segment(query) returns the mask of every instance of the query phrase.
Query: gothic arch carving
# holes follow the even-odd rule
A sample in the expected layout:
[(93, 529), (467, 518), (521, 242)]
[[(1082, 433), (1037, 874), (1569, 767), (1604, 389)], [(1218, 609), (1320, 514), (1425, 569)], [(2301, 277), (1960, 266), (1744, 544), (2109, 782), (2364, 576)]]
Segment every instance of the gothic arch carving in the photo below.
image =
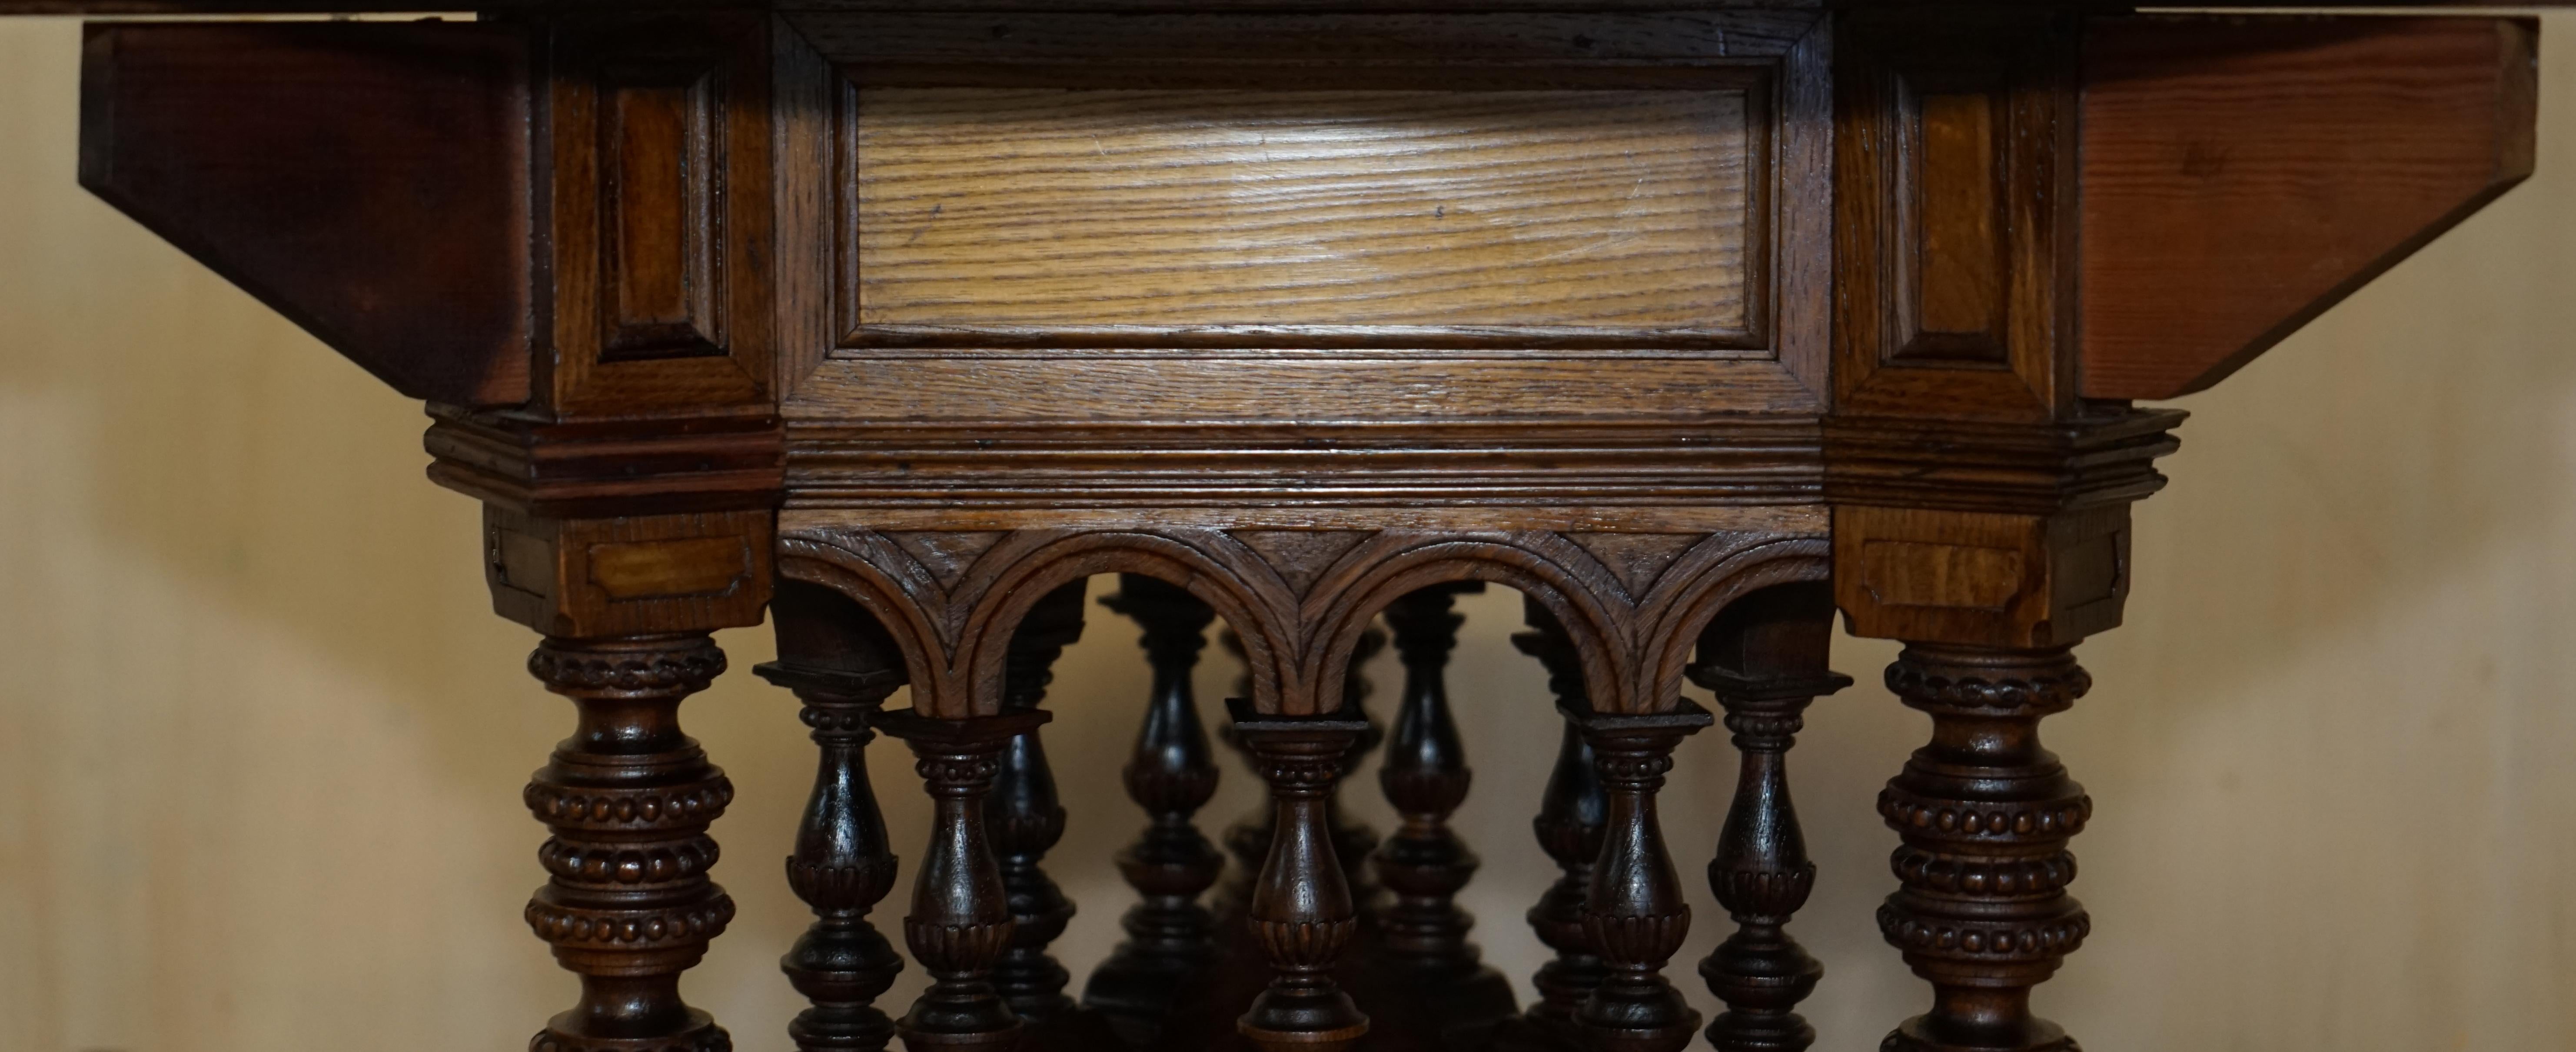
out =
[(1244, 640), (1258, 712), (1310, 716), (1338, 708), (1344, 668), (1370, 618), (1405, 593), (1448, 581), (1481, 580), (1513, 587), (1547, 607), (1575, 641), (1596, 712), (1659, 712), (1673, 705), (1696, 633), (1727, 603), (1755, 589), (1789, 581), (1826, 579), (1830, 556), (1821, 538), (1767, 539), (1750, 533), (1590, 534), (1543, 531), (1231, 531), (1210, 527), (1148, 529), (1061, 529), (913, 534), (842, 528), (790, 530), (778, 542), (781, 575), (841, 591), (875, 615), (903, 647), (918, 713), (944, 718), (998, 714), (1007, 642), (1033, 603), (1053, 589), (1080, 577), (1115, 572), (1143, 574), (1170, 582), (1209, 604)]

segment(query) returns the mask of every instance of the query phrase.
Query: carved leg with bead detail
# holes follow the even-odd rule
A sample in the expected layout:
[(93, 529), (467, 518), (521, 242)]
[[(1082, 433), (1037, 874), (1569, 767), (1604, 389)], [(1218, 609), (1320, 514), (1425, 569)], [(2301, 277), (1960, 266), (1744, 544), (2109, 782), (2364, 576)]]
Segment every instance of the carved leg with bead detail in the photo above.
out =
[(689, 1007), (678, 995), (679, 974), (697, 963), (735, 914), (732, 900), (706, 876), (719, 854), (706, 829), (732, 799), (732, 785), (677, 724), (677, 706), (725, 669), (724, 655), (704, 633), (586, 640), (549, 638), (529, 657), (528, 670), (551, 691), (573, 700), (580, 710), (579, 727), (527, 787), (525, 802), (553, 832), (539, 856), (552, 878), (527, 906), (527, 920), (565, 968), (581, 976), (582, 999), (530, 1040), (530, 1052), (729, 1052), (730, 1038), (705, 1012)]
[(2068, 709), (2091, 685), (2068, 647), (2024, 650), (1915, 643), (1887, 671), (1887, 685), (1905, 704), (1933, 716), (1933, 741), (1916, 753), (1880, 795), (1879, 812), (1904, 840), (1891, 862), (1902, 886), (1878, 911), (1882, 933), (1936, 990), (1933, 1010), (1903, 1023), (1883, 1044), (1887, 1052), (2072, 1052), (2076, 1045), (2058, 1026), (2030, 1014), (2031, 988), (2049, 977), (2090, 931), (2088, 914), (2065, 890), (2076, 870), (2066, 844), (2090, 817), (2091, 801), (2037, 737), (2039, 719)]

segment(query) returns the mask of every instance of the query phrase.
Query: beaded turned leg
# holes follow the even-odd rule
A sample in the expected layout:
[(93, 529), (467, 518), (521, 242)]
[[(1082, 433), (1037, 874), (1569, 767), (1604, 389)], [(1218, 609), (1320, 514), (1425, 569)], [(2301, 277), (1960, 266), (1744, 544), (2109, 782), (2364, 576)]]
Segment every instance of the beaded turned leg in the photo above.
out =
[(1575, 1014), (1575, 1021), (1588, 1046), (1599, 1052), (1676, 1052), (1689, 1043), (1701, 1020), (1660, 973), (1687, 935), (1690, 915), (1656, 818), (1655, 799), (1671, 766), (1671, 752), (1682, 738), (1714, 721), (1705, 711), (1684, 701), (1676, 711), (1650, 715), (1616, 715), (1566, 709), (1590, 745), (1609, 806), (1602, 850), (1592, 874), (1584, 914), (1585, 931), (1608, 973)]
[[(1062, 836), (1066, 817), (1037, 729), (1012, 736), (1002, 755), (993, 791), (986, 799), (985, 814), (1015, 928), (1009, 945), (993, 970), (993, 984), (1017, 1014), (1034, 1021), (1047, 1019), (1073, 1007), (1063, 991), (1071, 976), (1047, 951), (1048, 944), (1061, 935), (1076, 909), (1040, 864)], [(1030, 611), (1011, 641), (1001, 707), (1005, 714), (1036, 711), (1052, 679), (1051, 664), (1081, 635), (1085, 582), (1077, 580), (1049, 594)]]
[(528, 659), (532, 675), (579, 707), (579, 727), (536, 775), (524, 795), (531, 809), (554, 833), (539, 855), (553, 879), (528, 904), (527, 919), (565, 968), (581, 976), (582, 995), (576, 1007), (554, 1017), (530, 1042), (531, 1052), (725, 1052), (732, 1047), (725, 1031), (678, 996), (679, 974), (697, 963), (734, 915), (734, 903), (706, 874), (719, 855), (706, 830), (731, 800), (731, 784), (677, 724), (677, 706), (724, 670), (725, 658), (704, 633), (600, 640), (547, 639)]
[(1381, 843), (1373, 859), (1379, 883), (1394, 893), (1393, 902), (1377, 913), (1384, 951), (1418, 986), (1449, 1045), (1475, 1046), (1517, 1007), (1507, 979), (1479, 963), (1479, 951), (1466, 938), (1474, 920), (1453, 901), (1480, 864), (1448, 824), (1449, 817), (1465, 800), (1472, 780), (1447, 699), (1444, 672), (1464, 618), (1452, 611), (1456, 593), (1481, 589), (1481, 583), (1419, 590), (1389, 606), (1386, 617), (1407, 672), (1404, 695), (1380, 774), (1381, 788), (1404, 821), (1400, 829)]
[(1215, 883), (1225, 859), (1193, 823), (1191, 816), (1213, 796), (1218, 779), (1190, 683), (1214, 611), (1184, 590), (1151, 577), (1123, 575), (1119, 594), (1102, 599), (1102, 604), (1137, 621), (1145, 629), (1141, 642), (1153, 671), (1153, 685), (1145, 719), (1123, 777), (1129, 794), (1151, 817), (1143, 836), (1116, 857), (1121, 873), (1142, 899), (1121, 918), (1127, 937), (1089, 977), (1082, 1001), (1102, 1012), (1130, 1047), (1148, 1047), (1160, 1034), (1179, 987), (1215, 956), (1211, 916), (1197, 898)]
[(1933, 741), (1914, 755), (1880, 795), (1880, 813), (1904, 840), (1891, 861), (1901, 886), (1878, 912), (1882, 933), (1936, 990), (1933, 1010), (1903, 1023), (1883, 1044), (1887, 1052), (2073, 1052), (2075, 1044), (2058, 1026), (2030, 1014), (2029, 992), (2052, 974), (2090, 930), (2086, 912), (2065, 890), (2076, 870), (2066, 844), (2090, 817), (2091, 801), (2037, 737), (2039, 719), (2068, 708), (2091, 684), (2068, 648), (2028, 650), (1910, 644), (1887, 672), (1887, 684), (1905, 704), (1933, 716)]
[[(1538, 841), (1562, 874), (1525, 917), (1541, 941), (1556, 955), (1533, 976), (1540, 999), (1523, 1014), (1529, 1028), (1551, 1043), (1564, 1044), (1578, 1039), (1573, 1015), (1607, 975), (1607, 969), (1593, 949), (1582, 923), (1593, 867), (1601, 852), (1608, 808), (1590, 749), (1571, 720), (1563, 728), (1560, 747), (1532, 824)], [(1539, 660), (1550, 674), (1549, 687), (1561, 707), (1583, 708), (1586, 693), (1574, 645), (1544, 608), (1532, 601), (1524, 607), (1531, 630), (1513, 635), (1515, 646)]]
[(1329, 974), (1355, 929), (1357, 911), (1328, 827), (1328, 800), (1354, 745), (1368, 729), (1365, 721), (1332, 717), (1261, 717), (1241, 698), (1230, 701), (1237, 735), (1260, 763), (1276, 806), (1275, 835), (1251, 894), (1247, 919), (1274, 968), (1274, 979), (1238, 1022), (1238, 1031), (1264, 1052), (1337, 1052), (1366, 1033), (1370, 1023)]
[(918, 758), (917, 769), (935, 803), (934, 826), (904, 928), (907, 945), (934, 981), (898, 1025), (906, 1046), (914, 1052), (1017, 1047), (1023, 1023), (993, 986), (990, 974), (1009, 943), (1014, 926), (1000, 870), (988, 842), (984, 808), (1011, 738), (1045, 723), (1051, 714), (1036, 711), (976, 719), (941, 720), (906, 712), (885, 714), (879, 721), (881, 729), (910, 743)]
[(1814, 1042), (1814, 1029), (1793, 1010), (1819, 982), (1824, 969), (1783, 929), (1811, 892), (1815, 874), (1786, 784), (1785, 758), (1813, 698), (1849, 686), (1850, 679), (1826, 670), (1833, 609), (1826, 589), (1791, 586), (1752, 596), (1726, 613), (1701, 638), (1701, 663), (1687, 670), (1693, 681), (1714, 691), (1741, 757), (1738, 786), (1708, 872), (1712, 890), (1739, 928), (1699, 965), (1701, 976), (1728, 1007), (1706, 1031), (1710, 1044), (1720, 1052), (1801, 1052)]
[(897, 866), (865, 766), (864, 748), (875, 736), (869, 723), (880, 715), (881, 703), (901, 682), (890, 670), (858, 673), (803, 668), (781, 661), (755, 670), (771, 682), (794, 690), (805, 705), (802, 715), (820, 752), (819, 770), (786, 869), (790, 887), (819, 918), (780, 961), (793, 986), (813, 1003), (788, 1025), (798, 1052), (881, 1052), (896, 1033), (894, 1024), (873, 1002), (890, 987), (904, 962), (866, 917), (894, 885)]

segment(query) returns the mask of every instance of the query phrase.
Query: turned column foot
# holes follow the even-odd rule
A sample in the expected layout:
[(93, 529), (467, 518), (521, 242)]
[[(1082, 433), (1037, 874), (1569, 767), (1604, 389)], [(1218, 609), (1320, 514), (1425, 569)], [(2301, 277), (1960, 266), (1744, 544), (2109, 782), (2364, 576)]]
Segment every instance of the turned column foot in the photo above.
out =
[(565, 968), (581, 976), (582, 998), (530, 1040), (530, 1052), (730, 1052), (731, 1040), (707, 1013), (688, 1006), (678, 994), (678, 980), (735, 915), (733, 901), (706, 876), (719, 854), (706, 830), (732, 799), (732, 785), (677, 724), (677, 706), (726, 669), (724, 656), (704, 633), (595, 640), (548, 639), (529, 657), (528, 670), (550, 690), (573, 700), (580, 710), (580, 726), (535, 776), (524, 795), (530, 810), (554, 832), (539, 854), (552, 879), (527, 906), (526, 919)]
[(2076, 871), (2067, 843), (2090, 818), (2091, 802), (2054, 755), (2040, 745), (2037, 730), (2041, 718), (2067, 709), (2090, 688), (2090, 678), (2065, 647), (2032, 650), (1911, 644), (1887, 672), (1887, 685), (1906, 704), (1934, 717), (1933, 741), (1916, 753), (1880, 795), (1879, 812), (1904, 841), (1890, 862), (1902, 886), (1879, 910), (1880, 930), (1916, 973), (1935, 986), (1934, 1009), (1901, 1024), (1882, 1046), (1888, 1052), (2071, 1052), (2076, 1045), (2058, 1026), (2030, 1014), (2030, 989), (2049, 977), (2089, 933), (2089, 916), (2066, 890)]

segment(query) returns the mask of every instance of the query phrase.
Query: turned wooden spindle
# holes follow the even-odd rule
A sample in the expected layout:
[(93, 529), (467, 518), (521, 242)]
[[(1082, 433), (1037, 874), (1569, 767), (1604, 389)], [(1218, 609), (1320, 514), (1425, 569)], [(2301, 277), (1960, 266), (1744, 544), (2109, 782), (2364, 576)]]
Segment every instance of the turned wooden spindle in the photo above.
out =
[(1890, 861), (1901, 886), (1878, 911), (1882, 934), (1936, 991), (1933, 1010), (1902, 1023), (1883, 1045), (1890, 1052), (2056, 1052), (2076, 1047), (2058, 1026), (2030, 1014), (2031, 989), (2049, 977), (2090, 932), (2087, 912), (2065, 889), (2076, 873), (2068, 842), (2090, 818), (2091, 800), (2037, 737), (2041, 718), (2067, 709), (2090, 688), (2090, 677), (2066, 647), (2026, 650), (1913, 643), (1887, 670), (1886, 684), (1906, 705), (1932, 715), (1932, 743), (1916, 751), (1879, 797), (1879, 812), (1904, 842)]
[(1117, 855), (1117, 866), (1141, 899), (1121, 919), (1127, 938), (1090, 974), (1082, 1002), (1103, 1012), (1122, 1040), (1132, 1047), (1147, 1047), (1160, 1035), (1179, 988), (1215, 956), (1211, 915), (1197, 898), (1217, 881), (1225, 858), (1197, 828), (1192, 817), (1214, 794), (1218, 780), (1190, 680), (1215, 612), (1183, 589), (1148, 576), (1121, 575), (1119, 594), (1102, 598), (1101, 604), (1136, 621), (1145, 630), (1140, 641), (1152, 669), (1152, 687), (1145, 718), (1122, 776), (1129, 795), (1151, 818), (1140, 839)]
[[(1536, 972), (1532, 981), (1541, 998), (1524, 1012), (1524, 1019), (1543, 1036), (1559, 1044), (1575, 1041), (1574, 1014), (1608, 973), (1591, 944), (1582, 920), (1593, 868), (1603, 844), (1608, 808), (1590, 747), (1570, 720), (1562, 729), (1559, 749), (1532, 825), (1540, 846), (1562, 873), (1525, 916), (1535, 934), (1556, 955)], [(1525, 601), (1525, 618), (1531, 629), (1511, 637), (1515, 647), (1538, 659), (1549, 674), (1548, 685), (1560, 708), (1585, 708), (1587, 694), (1574, 644), (1550, 613), (1535, 601)]]
[(530, 1052), (632, 1052), (639, 1049), (729, 1052), (730, 1038), (706, 1013), (688, 1006), (679, 996), (678, 977), (697, 962), (734, 916), (735, 904), (707, 875), (719, 852), (706, 830), (732, 799), (732, 785), (678, 725), (677, 706), (726, 669), (725, 657), (704, 632), (672, 635), (580, 640), (548, 637), (529, 658), (528, 670), (550, 690), (571, 699), (579, 709), (578, 730), (561, 744), (525, 790), (525, 803), (552, 832), (539, 857), (552, 878), (530, 901), (525, 917), (563, 966), (581, 977), (581, 1000), (531, 1039)]
[(1356, 927), (1357, 910), (1328, 826), (1328, 802), (1357, 740), (1369, 730), (1366, 721), (1343, 717), (1273, 717), (1256, 714), (1247, 699), (1228, 700), (1237, 736), (1260, 763), (1277, 811), (1274, 836), (1246, 907), (1250, 927), (1273, 967), (1274, 979), (1237, 1023), (1238, 1031), (1264, 1052), (1337, 1052), (1366, 1033), (1370, 1023), (1330, 974)]
[(1701, 637), (1699, 662), (1686, 670), (1691, 680), (1714, 692), (1741, 758), (1738, 783), (1708, 873), (1713, 892), (1738, 927), (1698, 968), (1708, 986), (1728, 1007), (1707, 1029), (1708, 1042), (1720, 1052), (1803, 1052), (1815, 1039), (1814, 1029), (1793, 1010), (1818, 984), (1824, 968), (1783, 929), (1811, 893), (1815, 875), (1787, 785), (1785, 756), (1803, 725), (1802, 713), (1817, 696), (1834, 693), (1852, 681), (1826, 668), (1834, 613), (1826, 587), (1792, 585), (1754, 593), (1724, 611)]
[(1483, 590), (1482, 582), (1465, 582), (1415, 591), (1388, 606), (1385, 617), (1406, 672), (1404, 692), (1378, 777), (1384, 793), (1403, 821), (1379, 846), (1371, 861), (1379, 882), (1394, 895), (1375, 915), (1384, 953), (1417, 988), (1447, 1041), (1455, 1047), (1481, 1046), (1487, 1033), (1518, 1009), (1507, 978), (1480, 963), (1480, 951), (1466, 939), (1474, 919), (1454, 902), (1480, 862), (1447, 822), (1466, 798), (1473, 781), (1447, 697), (1445, 671), (1465, 617), (1453, 611), (1456, 595)]
[(936, 806), (930, 842), (916, 880), (910, 914), (903, 919), (907, 946), (934, 981), (898, 1024), (905, 1045), (914, 1052), (960, 1049), (1007, 1049), (1017, 1046), (1024, 1024), (992, 983), (992, 971), (1010, 942), (1014, 924), (1000, 869), (988, 839), (984, 808), (1011, 739), (1048, 721), (1052, 714), (1039, 710), (988, 717), (950, 720), (925, 717), (909, 711), (888, 713), (878, 718), (879, 729), (908, 742), (918, 757), (916, 768)]
[[(1371, 626), (1356, 639), (1345, 675), (1343, 713), (1367, 724), (1345, 757), (1339, 776), (1346, 779), (1383, 740), (1385, 731), (1365, 707), (1376, 686), (1365, 673), (1365, 664), (1387, 646), (1387, 634)], [(1327, 820), (1337, 854), (1357, 901), (1367, 903), (1378, 890), (1366, 864), (1380, 841), (1377, 831), (1364, 822), (1350, 818), (1341, 803), (1341, 781), (1336, 781), (1327, 802)], [(1237, 876), (1229, 881), (1226, 894), (1230, 901), (1241, 901), (1250, 894), (1252, 877), (1260, 871), (1275, 834), (1275, 810), (1260, 805), (1235, 821), (1225, 832), (1225, 846), (1238, 863)], [(1262, 766), (1229, 723), (1219, 735), (1244, 761), (1258, 775)], [(1245, 661), (1240, 639), (1230, 628), (1220, 632), (1220, 642), (1240, 663)], [(1245, 673), (1237, 679), (1233, 697), (1252, 696), (1248, 661)]]
[(1608, 972), (1574, 1014), (1586, 1044), (1596, 1052), (1675, 1052), (1689, 1044), (1701, 1020), (1660, 972), (1688, 935), (1690, 913), (1656, 817), (1656, 797), (1671, 766), (1671, 753), (1682, 738), (1715, 721), (1706, 711), (1683, 699), (1672, 711), (1641, 715), (1605, 714), (1569, 707), (1562, 710), (1586, 737), (1609, 805), (1601, 853), (1592, 872), (1584, 913), (1584, 931)]
[[(985, 814), (1014, 923), (1011, 941), (993, 970), (992, 983), (1019, 1016), (1040, 1022), (1072, 1007), (1073, 1001), (1063, 993), (1071, 975), (1046, 949), (1064, 931), (1076, 908), (1040, 866), (1044, 857), (1062, 837), (1066, 818), (1037, 728), (1014, 735), (1004, 749), (992, 792), (985, 798)], [(1081, 634), (1086, 581), (1077, 580), (1050, 593), (1031, 608), (1009, 644), (1001, 708), (1005, 714), (1032, 712), (1042, 703), (1052, 679), (1052, 664)]]
[(855, 672), (805, 667), (784, 660), (758, 666), (755, 671), (770, 682), (793, 690), (804, 705), (801, 716), (820, 752), (818, 772), (785, 867), (790, 888), (818, 917), (780, 962), (792, 985), (813, 1003), (788, 1025), (798, 1052), (880, 1052), (895, 1035), (894, 1022), (873, 1003), (889, 988), (905, 963), (866, 916), (893, 888), (898, 867), (865, 765), (865, 746), (877, 736), (871, 728), (887, 696), (903, 682), (900, 674), (890, 670)]

